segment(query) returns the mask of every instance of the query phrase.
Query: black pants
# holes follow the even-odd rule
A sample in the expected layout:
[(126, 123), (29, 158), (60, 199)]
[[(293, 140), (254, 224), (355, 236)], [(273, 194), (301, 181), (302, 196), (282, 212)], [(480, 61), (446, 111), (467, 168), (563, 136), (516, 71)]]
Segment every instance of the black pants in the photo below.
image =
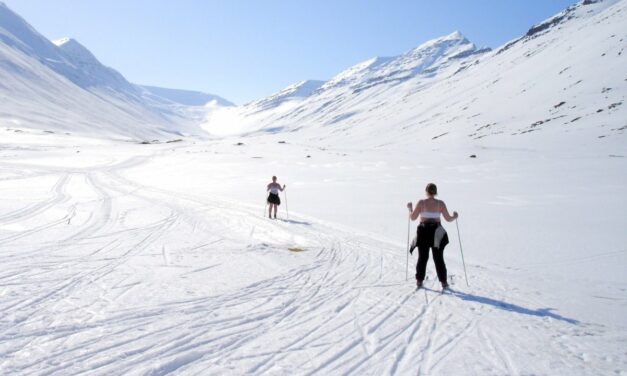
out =
[(418, 248), (418, 261), (416, 267), (416, 279), (419, 281), (423, 281), (425, 277), (427, 263), (429, 259), (429, 252), (431, 248), (433, 251), (433, 258), (435, 265), (438, 278), (440, 282), (447, 282), (447, 271), (443, 256), (444, 249), (438, 248), (434, 248), (427, 246), (423, 246)]
[(435, 234), (437, 230), (441, 225), (437, 222), (426, 222), (419, 225), (417, 229), (418, 260), (416, 267), (416, 279), (421, 282), (424, 280), (426, 272), (426, 268), (429, 257), (429, 252), (431, 248), (438, 278), (442, 283), (446, 283), (447, 279), (447, 271), (443, 256), (444, 250), (449, 241), (446, 232), (439, 243), (439, 248), (433, 247)]

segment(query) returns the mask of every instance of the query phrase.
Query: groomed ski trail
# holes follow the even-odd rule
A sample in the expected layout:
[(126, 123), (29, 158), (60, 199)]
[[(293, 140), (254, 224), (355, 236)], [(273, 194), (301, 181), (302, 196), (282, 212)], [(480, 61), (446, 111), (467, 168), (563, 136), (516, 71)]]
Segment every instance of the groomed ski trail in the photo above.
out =
[[(28, 202), (0, 216), (0, 261), (0, 373), (18, 375), (95, 374), (164, 375), (175, 371), (182, 374), (368, 374), (544, 374), (549, 368), (560, 374), (608, 374), (627, 367), (619, 345), (613, 355), (598, 350), (600, 344), (619, 340), (624, 333), (611, 333), (601, 326), (582, 323), (546, 308), (541, 299), (492, 276), (489, 270), (470, 266), (471, 288), (464, 287), (454, 245), (447, 248), (446, 257), (454, 291), (441, 294), (432, 274), (426, 284), (427, 289), (415, 291), (413, 278), (405, 282), (405, 255), (403, 247), (335, 229), (333, 225), (291, 214), (291, 220), (272, 220), (259, 216), (259, 208), (214, 198), (198, 197), (139, 184), (123, 174), (126, 169), (140, 167), (155, 156), (143, 156), (85, 169), (62, 169), (33, 164), (18, 166), (28, 171), (22, 176), (5, 178), (3, 182), (19, 179), (22, 184), (49, 184), (43, 200)], [(20, 197), (18, 185), (3, 185), (3, 194)], [(296, 254), (286, 250), (294, 245), (306, 250)]]

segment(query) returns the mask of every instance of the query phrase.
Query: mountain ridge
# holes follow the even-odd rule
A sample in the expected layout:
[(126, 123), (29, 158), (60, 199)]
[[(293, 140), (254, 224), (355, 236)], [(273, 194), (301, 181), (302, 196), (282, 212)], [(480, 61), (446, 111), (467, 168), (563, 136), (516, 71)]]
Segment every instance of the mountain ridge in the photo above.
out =
[(234, 104), (226, 99), (217, 95), (193, 90), (178, 89), (161, 87), (149, 85), (144, 85), (134, 84), (144, 91), (143, 95), (155, 97), (154, 96), (174, 102), (178, 104), (192, 106), (204, 106), (215, 101), (216, 105), (228, 107), (230, 106), (234, 106)]
[[(517, 136), (522, 143), (545, 137), (555, 143), (560, 136), (575, 140), (572, 135), (581, 132), (589, 134), (588, 141), (599, 140), (616, 144), (624, 134), (625, 102), (624, 64), (619, 39), (624, 35), (619, 26), (625, 22), (627, 0), (607, 0), (600, 2), (580, 2), (530, 28), (532, 36), (525, 35), (492, 51), (477, 47), (457, 32), (432, 40), (396, 57), (373, 58), (357, 64), (337, 74), (309, 96), (297, 103), (261, 111), (245, 106), (229, 109), (227, 113), (219, 109), (208, 114), (203, 126), (209, 133), (218, 136), (278, 134), (297, 131), (312, 140), (352, 140), (356, 137), (368, 145), (392, 145), (412, 138), (429, 145), (456, 142), (484, 144), (491, 141), (514, 142), (505, 136)], [(536, 25), (548, 25), (540, 32)], [(600, 63), (605, 68), (602, 73), (597, 68)], [(551, 20), (562, 19), (557, 24)]]
[[(0, 98), (4, 98), (4, 105), (0, 112), (0, 122), (28, 128), (81, 134), (85, 136), (145, 140), (186, 136), (206, 137), (206, 133), (198, 127), (199, 117), (198, 110), (184, 108), (187, 104), (181, 95), (193, 96), (197, 99), (203, 97), (219, 106), (233, 105), (220, 97), (196, 92), (140, 86), (130, 82), (119, 72), (102, 64), (89, 49), (73, 38), (64, 38), (51, 41), (44, 37), (23, 18), (3, 4), (0, 8), (0, 58), (3, 62), (0, 66)], [(162, 96), (157, 95), (154, 91), (159, 91)]]

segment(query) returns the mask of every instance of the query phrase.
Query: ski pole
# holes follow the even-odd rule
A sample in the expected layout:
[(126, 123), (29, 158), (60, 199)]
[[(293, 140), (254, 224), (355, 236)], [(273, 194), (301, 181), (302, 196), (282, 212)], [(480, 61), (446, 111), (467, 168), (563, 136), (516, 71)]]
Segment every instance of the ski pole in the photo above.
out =
[(463, 252), (461, 238), (459, 228), (458, 221), (457, 219), (455, 220), (456, 224), (457, 230), (460, 248), (464, 270), (466, 282), (468, 287), (470, 287), (469, 286), (466, 269)]
[(285, 198), (285, 203), (287, 218), (289, 221), (289, 213), (288, 206), (287, 193), (285, 190), (284, 194)]
[(406, 268), (406, 282), (408, 278), (408, 262), (409, 256), (410, 238), (410, 229), (411, 225), (410, 222), (410, 218), (408, 217), (407, 243)]

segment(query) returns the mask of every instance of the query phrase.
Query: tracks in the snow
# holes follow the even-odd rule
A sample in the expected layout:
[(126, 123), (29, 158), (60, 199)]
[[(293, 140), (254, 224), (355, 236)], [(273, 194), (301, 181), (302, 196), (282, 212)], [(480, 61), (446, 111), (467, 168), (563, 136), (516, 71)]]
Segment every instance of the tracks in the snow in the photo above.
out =
[[(3, 317), (4, 326), (0, 338), (13, 343), (4, 354), (15, 357), (25, 348), (42, 349), (40, 354), (9, 370), (36, 374), (72, 371), (75, 363), (104, 373), (114, 362), (101, 360), (112, 352), (125, 355), (114, 363), (116, 371), (125, 372), (154, 363), (154, 359), (164, 359), (161, 369), (171, 367), (173, 362), (182, 367), (189, 363), (211, 364), (226, 369), (233, 363), (243, 363), (247, 373), (273, 372), (279, 364), (310, 374), (345, 369), (351, 372), (365, 372), (377, 358), (394, 373), (413, 366), (404, 360), (414, 358), (416, 350), (431, 350), (430, 344), (421, 342), (421, 336), (435, 331), (437, 317), (426, 326), (428, 307), (402, 284), (397, 282), (396, 270), (382, 267), (399, 263), (389, 259), (385, 245), (339, 233), (323, 226), (296, 226), (257, 218), (256, 210), (216, 200), (145, 186), (129, 180), (119, 173), (122, 169), (140, 164), (147, 158), (141, 157), (85, 173), (60, 174), (49, 199), (9, 213), (0, 219), (14, 222), (34, 217), (56, 206), (71, 208), (72, 213), (90, 211), (80, 222), (75, 219), (72, 231), (66, 232), (56, 240), (24, 251), (17, 259), (32, 260), (36, 257), (73, 251), (74, 257), (64, 258), (34, 274), (8, 276), (9, 280), (42, 284), (35, 294), (2, 306), (4, 312), (15, 312), (12, 317)], [(129, 279), (129, 272), (115, 273), (117, 269), (128, 268), (131, 259), (151, 248), (163, 249), (155, 241), (181, 228), (220, 234), (218, 244), (241, 241), (243, 229), (253, 227), (259, 235), (270, 234), (278, 227), (297, 232), (317, 254), (309, 263), (237, 290), (198, 299), (165, 301), (155, 306), (130, 308), (115, 314), (107, 313), (107, 308), (126, 293), (112, 294), (112, 287), (134, 285)], [(161, 217), (137, 227), (119, 228), (123, 199), (127, 204), (157, 207)], [(73, 325), (48, 319), (40, 325), (17, 317), (43, 317), (60, 310), (67, 313), (72, 308), (85, 313), (87, 318)], [(63, 225), (70, 225), (68, 216), (4, 238), (10, 241), (46, 234)], [(82, 178), (94, 197), (86, 201), (76, 200), (68, 189), (69, 180)], [(77, 294), (88, 291), (96, 296), (73, 303)], [(93, 338), (94, 331), (106, 330), (108, 337), (101, 341)], [(400, 328), (394, 324), (408, 319), (410, 323)], [(398, 353), (398, 359), (391, 363), (383, 361)], [(49, 359), (62, 359), (56, 364), (48, 364)]]
[[(340, 231), (321, 223), (302, 224), (268, 220), (255, 208), (226, 201), (163, 189), (126, 178), (124, 170), (152, 160), (144, 155), (92, 169), (62, 171), (37, 167), (33, 176), (55, 176), (46, 199), (0, 215), (0, 224), (14, 224), (44, 218), (31, 228), (1, 233), (0, 258), (6, 267), (0, 274), (0, 372), (15, 374), (68, 374), (89, 370), (94, 374), (165, 373), (173, 370), (192, 373), (303, 374), (449, 374), (451, 360), (461, 363), (472, 361), (497, 373), (519, 373), (521, 369), (515, 354), (506, 350), (506, 337), (489, 326), (487, 318), (522, 324), (526, 317), (475, 301), (465, 301), (454, 293), (441, 294), (432, 290), (413, 290), (412, 283), (403, 281), (405, 262), (403, 250), (375, 240)], [(512, 347), (518, 351), (547, 339), (538, 334)], [(308, 251), (297, 254), (286, 252), (295, 237)], [(572, 361), (576, 352), (560, 347), (553, 350)], [(268, 268), (246, 284), (236, 283), (256, 272), (255, 268)], [(535, 321), (530, 330), (547, 328)], [(274, 264), (264, 264), (264, 258), (279, 260)]]

